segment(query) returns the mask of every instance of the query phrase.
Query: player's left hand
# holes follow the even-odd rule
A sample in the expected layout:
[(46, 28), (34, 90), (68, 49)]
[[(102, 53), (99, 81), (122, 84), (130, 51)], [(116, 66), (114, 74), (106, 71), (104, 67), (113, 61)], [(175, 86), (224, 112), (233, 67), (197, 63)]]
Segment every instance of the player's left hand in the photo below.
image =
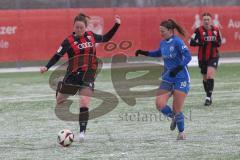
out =
[(121, 24), (121, 20), (119, 15), (115, 15), (115, 21), (117, 24)]

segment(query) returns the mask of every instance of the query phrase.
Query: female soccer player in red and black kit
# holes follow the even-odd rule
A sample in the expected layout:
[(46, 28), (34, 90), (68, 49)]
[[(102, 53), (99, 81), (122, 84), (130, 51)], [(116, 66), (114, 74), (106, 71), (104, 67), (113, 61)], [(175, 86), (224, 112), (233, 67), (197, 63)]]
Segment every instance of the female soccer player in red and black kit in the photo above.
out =
[(217, 27), (212, 25), (212, 17), (210, 13), (203, 13), (202, 17), (203, 25), (196, 29), (190, 40), (190, 46), (198, 46), (199, 48), (198, 53), (198, 57), (199, 67), (203, 76), (203, 83), (204, 89), (206, 93), (205, 105), (208, 106), (212, 104), (212, 94), (214, 87), (214, 77), (216, 72), (217, 66), (218, 68), (219, 54), (218, 47), (222, 46), (221, 45), (221, 34), (218, 28)]
[(65, 39), (62, 43), (60, 47), (55, 54), (50, 60), (47, 65), (40, 68), (40, 72), (43, 73), (47, 71), (52, 66), (67, 52), (69, 60), (68, 68), (65, 76), (62, 83), (59, 83), (57, 91), (56, 103), (59, 105), (66, 101), (70, 94), (65, 94), (70, 91), (68, 91), (68, 87), (72, 85), (76, 86), (80, 86), (75, 89), (71, 90), (71, 95), (75, 95), (78, 90), (81, 96), (80, 101), (80, 112), (79, 121), (80, 129), (79, 140), (82, 141), (84, 140), (86, 128), (89, 116), (88, 107), (90, 102), (90, 98), (93, 92), (94, 86), (95, 75), (97, 68), (96, 48), (95, 44), (109, 41), (114, 35), (118, 29), (120, 25), (121, 21), (119, 16), (115, 16), (115, 23), (111, 30), (104, 35), (100, 35), (96, 34), (91, 31), (86, 30), (88, 22), (89, 17), (81, 13), (75, 17), (73, 27), (74, 32)]

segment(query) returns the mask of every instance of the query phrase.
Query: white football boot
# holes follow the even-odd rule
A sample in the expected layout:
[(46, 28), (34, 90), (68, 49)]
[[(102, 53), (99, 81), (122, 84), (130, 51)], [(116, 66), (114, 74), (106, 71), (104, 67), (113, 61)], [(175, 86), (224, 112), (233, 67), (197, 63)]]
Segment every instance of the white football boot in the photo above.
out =
[(85, 136), (85, 132), (80, 132), (79, 137), (79, 142), (82, 142), (80, 143), (84, 142)]
[(212, 98), (210, 97), (206, 97), (204, 105), (206, 106), (210, 106), (212, 103)]

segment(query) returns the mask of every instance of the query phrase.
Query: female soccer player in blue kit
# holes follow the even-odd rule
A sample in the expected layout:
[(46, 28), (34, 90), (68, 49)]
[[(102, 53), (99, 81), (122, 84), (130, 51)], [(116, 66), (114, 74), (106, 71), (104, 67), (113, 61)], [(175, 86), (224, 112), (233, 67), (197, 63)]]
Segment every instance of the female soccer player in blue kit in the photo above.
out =
[[(185, 36), (185, 32), (180, 25), (178, 25), (173, 19), (167, 19), (169, 20), (162, 21), (160, 25), (160, 33), (164, 40), (160, 41), (160, 48), (155, 51), (149, 51), (137, 50), (135, 54), (137, 57), (139, 54), (152, 57), (163, 57), (164, 63), (164, 70), (162, 74), (162, 81), (158, 90), (156, 100), (156, 106), (158, 110), (162, 112), (166, 116), (172, 118), (172, 122), (170, 126), (170, 130), (174, 130), (177, 126), (179, 133), (176, 140), (185, 140), (186, 136), (184, 133), (184, 120), (183, 107), (185, 99), (189, 91), (190, 80), (189, 73), (187, 68), (187, 64), (191, 61), (191, 55), (187, 47), (184, 43), (178, 36), (173, 33), (175, 29), (183, 36)], [(168, 100), (172, 94), (173, 96), (173, 103), (172, 108), (167, 105)]]

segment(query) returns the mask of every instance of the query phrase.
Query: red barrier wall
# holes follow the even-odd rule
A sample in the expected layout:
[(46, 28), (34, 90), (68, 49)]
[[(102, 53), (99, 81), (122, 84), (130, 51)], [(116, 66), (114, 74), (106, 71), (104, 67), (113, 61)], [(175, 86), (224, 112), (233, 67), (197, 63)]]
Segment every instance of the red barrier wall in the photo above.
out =
[[(111, 57), (114, 53), (123, 52), (133, 56), (136, 49), (154, 50), (158, 47), (160, 39), (159, 30), (160, 21), (170, 18), (174, 19), (182, 25), (188, 32), (190, 37), (194, 29), (194, 24), (199, 25), (198, 16), (207, 11), (213, 14), (213, 19), (220, 27), (223, 35), (224, 43), (219, 51), (224, 52), (240, 52), (240, 7), (207, 7), (201, 8), (193, 7), (189, 8), (179, 7), (161, 7), (157, 8), (131, 8), (87, 9), (61, 9), (39, 10), (9, 10), (0, 11), (0, 62), (26, 61), (33, 60), (48, 60), (56, 51), (64, 38), (72, 33), (72, 25), (74, 17), (80, 12), (86, 13), (88, 15), (93, 17), (90, 26), (94, 32), (105, 33), (114, 23), (114, 15), (117, 14), (121, 16), (122, 20), (122, 24), (119, 30), (112, 40), (113, 41), (118, 44), (125, 39), (132, 42), (132, 47), (126, 50), (117, 49), (113, 51), (109, 52), (104, 51), (104, 44), (98, 45), (98, 49), (97, 53), (99, 57)], [(190, 48), (193, 53), (196, 53), (197, 48)]]

